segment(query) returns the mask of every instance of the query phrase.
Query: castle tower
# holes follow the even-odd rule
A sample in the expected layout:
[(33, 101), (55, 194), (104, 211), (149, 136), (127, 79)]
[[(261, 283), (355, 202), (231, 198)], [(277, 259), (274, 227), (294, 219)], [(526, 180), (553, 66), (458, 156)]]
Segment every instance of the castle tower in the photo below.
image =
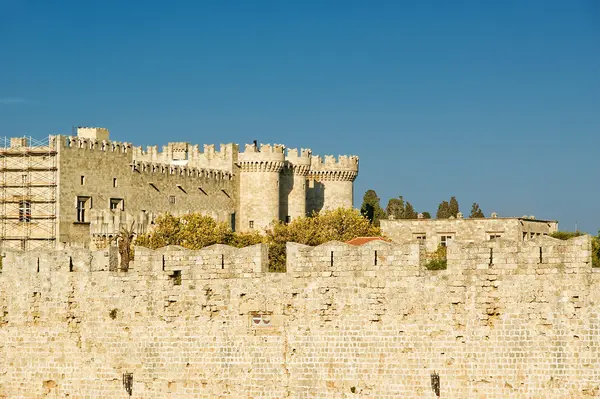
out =
[(287, 161), (280, 178), (280, 220), (287, 221), (301, 216), (305, 216), (307, 212), (306, 203), (306, 178), (310, 170), (311, 158), (311, 149), (301, 149), (300, 154), (297, 149), (288, 149), (286, 160)]
[(311, 162), (311, 167), (308, 175), (307, 202), (307, 212), (309, 213), (330, 209), (335, 209), (341, 207), (350, 209), (353, 205), (353, 183), (357, 176), (358, 172), (358, 157), (354, 156), (339, 156), (338, 161), (332, 155), (326, 155), (324, 162), (320, 156), (313, 156)]
[(258, 146), (246, 144), (244, 153), (239, 153), (237, 163), (240, 168), (239, 208), (240, 212), (239, 219), (239, 230), (244, 231), (267, 228), (274, 221), (279, 220), (280, 212), (280, 173), (285, 165), (284, 146), (276, 145), (261, 144), (259, 151)]

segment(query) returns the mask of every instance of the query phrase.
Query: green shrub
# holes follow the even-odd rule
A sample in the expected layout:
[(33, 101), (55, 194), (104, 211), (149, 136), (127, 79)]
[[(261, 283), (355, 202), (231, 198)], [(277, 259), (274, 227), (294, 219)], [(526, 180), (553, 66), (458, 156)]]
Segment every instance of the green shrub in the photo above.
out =
[(439, 245), (435, 252), (427, 255), (429, 259), (425, 265), (427, 270), (447, 270), (447, 247)]
[(567, 240), (571, 238), (578, 237), (584, 235), (585, 233), (578, 231), (573, 232), (567, 231), (558, 231), (550, 234), (550, 238), (551, 237), (563, 240)]
[(234, 232), (224, 223), (217, 222), (210, 217), (199, 214), (190, 214), (179, 217), (168, 214), (162, 215), (157, 219), (155, 228), (150, 232), (137, 237), (135, 244), (154, 249), (169, 245), (179, 245), (189, 249), (199, 249), (212, 244), (223, 244), (239, 247), (254, 245), (262, 242), (269, 245), (269, 272), (286, 272), (286, 242), (293, 242), (314, 246), (333, 240), (345, 242), (354, 238), (367, 236), (374, 237), (381, 237), (381, 229), (372, 225), (368, 219), (360, 214), (357, 210), (340, 208), (335, 210), (328, 210), (305, 217), (300, 217), (287, 224), (281, 222), (275, 223), (264, 235), (257, 231), (247, 232)]

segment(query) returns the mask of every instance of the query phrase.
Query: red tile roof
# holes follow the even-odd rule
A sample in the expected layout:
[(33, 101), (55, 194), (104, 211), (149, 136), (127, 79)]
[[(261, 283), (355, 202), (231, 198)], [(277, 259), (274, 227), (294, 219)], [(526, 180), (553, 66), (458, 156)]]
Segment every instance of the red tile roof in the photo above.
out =
[(379, 237), (358, 237), (353, 239), (346, 242), (348, 244), (359, 246), (367, 243), (371, 241), (380, 240), (385, 241), (383, 238)]

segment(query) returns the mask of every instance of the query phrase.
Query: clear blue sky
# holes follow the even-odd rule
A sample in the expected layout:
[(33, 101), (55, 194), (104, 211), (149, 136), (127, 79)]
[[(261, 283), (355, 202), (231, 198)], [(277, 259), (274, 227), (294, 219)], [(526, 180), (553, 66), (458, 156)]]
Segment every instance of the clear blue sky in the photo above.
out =
[(109, 127), (113, 139), (147, 145), (178, 141), (206, 143), (262, 141), (312, 148), (315, 153), (359, 154), (361, 171), (355, 185), (355, 205), (359, 207), (365, 190), (375, 188), (384, 207), (390, 197), (402, 195), (419, 210), (435, 213), (439, 202), (455, 195), (466, 214), (475, 200), (487, 214), (495, 210), (502, 216), (534, 215), (538, 218), (558, 219), (563, 229), (579, 228), (594, 233), (600, 228), (599, 140), (600, 126), (600, 2), (596, 1), (285, 1), (50, 1), (0, 0), (0, 136), (67, 134), (75, 124)]

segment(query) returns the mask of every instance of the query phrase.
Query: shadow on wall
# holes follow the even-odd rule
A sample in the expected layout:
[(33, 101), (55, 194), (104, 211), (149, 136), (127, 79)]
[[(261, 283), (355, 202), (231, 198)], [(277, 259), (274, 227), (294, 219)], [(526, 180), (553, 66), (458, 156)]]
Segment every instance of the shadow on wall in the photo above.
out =
[(314, 212), (320, 212), (323, 208), (324, 204), (325, 188), (323, 183), (315, 181), (309, 181), (309, 184), (307, 188), (307, 214), (310, 215)]
[(279, 220), (285, 222), (286, 218), (289, 214), (289, 196), (292, 191), (294, 187), (294, 181), (292, 173), (285, 173), (281, 175), (279, 187), (280, 205), (280, 209)]

